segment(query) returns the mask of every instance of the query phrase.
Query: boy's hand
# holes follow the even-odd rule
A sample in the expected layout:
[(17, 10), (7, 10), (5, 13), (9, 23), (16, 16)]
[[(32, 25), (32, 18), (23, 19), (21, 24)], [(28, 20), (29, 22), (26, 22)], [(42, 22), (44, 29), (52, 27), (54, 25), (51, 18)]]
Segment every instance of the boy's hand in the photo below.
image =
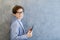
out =
[(27, 37), (31, 38), (29, 37), (32, 37), (32, 31), (28, 31), (27, 36)]

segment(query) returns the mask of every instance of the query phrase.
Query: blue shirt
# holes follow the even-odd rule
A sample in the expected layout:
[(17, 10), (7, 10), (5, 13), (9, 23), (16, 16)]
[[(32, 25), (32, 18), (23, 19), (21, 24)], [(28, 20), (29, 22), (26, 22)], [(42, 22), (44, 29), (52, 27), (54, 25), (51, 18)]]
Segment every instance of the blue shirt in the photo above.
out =
[(27, 40), (28, 38), (26, 34), (25, 35), (25, 31), (22, 23), (20, 19), (17, 19), (14, 15), (13, 18), (11, 19), (13, 19), (11, 23), (10, 32), (10, 39), (13, 40)]

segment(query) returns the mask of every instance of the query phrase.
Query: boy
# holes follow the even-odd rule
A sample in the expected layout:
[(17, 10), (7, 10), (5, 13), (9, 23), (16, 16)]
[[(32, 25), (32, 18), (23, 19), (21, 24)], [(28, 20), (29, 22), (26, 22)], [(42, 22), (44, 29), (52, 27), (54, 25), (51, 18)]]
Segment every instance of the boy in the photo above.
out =
[(11, 34), (10, 33), (11, 40), (26, 40), (31, 37), (32, 37), (32, 31), (29, 30), (25, 35), (25, 31), (22, 23), (21, 20), (22, 19), (24, 14), (23, 15), (24, 9), (22, 6), (16, 5), (15, 5), (12, 10), (13, 14), (13, 16), (11, 24), (10, 32)]

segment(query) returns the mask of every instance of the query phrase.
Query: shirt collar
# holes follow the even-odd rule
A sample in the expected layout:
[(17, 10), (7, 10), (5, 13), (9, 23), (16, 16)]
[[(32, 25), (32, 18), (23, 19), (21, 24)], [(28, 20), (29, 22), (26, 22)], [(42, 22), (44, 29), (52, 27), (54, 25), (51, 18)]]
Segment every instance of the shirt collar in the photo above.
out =
[(17, 20), (21, 22), (21, 19), (19, 19)]

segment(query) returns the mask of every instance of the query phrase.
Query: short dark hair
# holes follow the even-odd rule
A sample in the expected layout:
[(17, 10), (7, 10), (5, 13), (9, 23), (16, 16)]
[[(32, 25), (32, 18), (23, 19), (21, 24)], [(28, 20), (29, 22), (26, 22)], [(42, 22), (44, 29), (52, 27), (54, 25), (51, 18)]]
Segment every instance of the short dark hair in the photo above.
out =
[(24, 12), (24, 8), (22, 6), (16, 5), (15, 5), (12, 10), (12, 13), (15, 14), (16, 14), (18, 9), (23, 9), (23, 13)]

